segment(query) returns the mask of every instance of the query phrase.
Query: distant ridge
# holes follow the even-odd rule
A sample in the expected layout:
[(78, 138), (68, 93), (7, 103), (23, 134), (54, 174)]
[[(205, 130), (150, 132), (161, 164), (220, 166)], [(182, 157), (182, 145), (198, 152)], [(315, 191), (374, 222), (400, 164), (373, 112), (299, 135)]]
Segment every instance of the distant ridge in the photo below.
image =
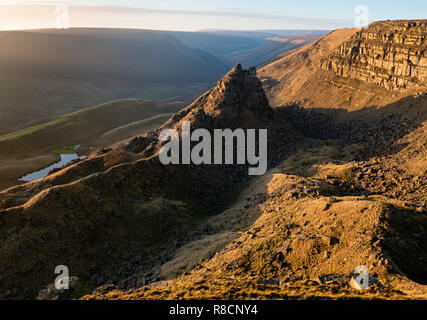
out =
[(179, 95), (179, 100), (185, 96), (197, 96), (204, 91), (205, 86), (216, 81), (224, 75), (229, 68), (224, 62), (206, 52), (183, 45), (180, 41), (171, 35), (146, 31), (107, 29), (72, 29), (59, 31), (51, 29), (24, 31), (0, 31), (0, 44), (3, 49), (0, 53), (0, 97), (2, 101), (0, 108), (0, 133), (7, 132), (30, 125), (35, 121), (72, 112), (82, 108), (113, 100), (133, 97), (151, 99), (148, 95), (159, 96), (164, 99)]

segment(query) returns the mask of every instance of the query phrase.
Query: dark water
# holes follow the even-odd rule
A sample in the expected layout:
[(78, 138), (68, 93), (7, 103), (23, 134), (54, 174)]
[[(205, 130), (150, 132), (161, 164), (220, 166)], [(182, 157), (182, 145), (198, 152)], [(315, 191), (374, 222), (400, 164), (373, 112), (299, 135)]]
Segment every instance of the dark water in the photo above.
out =
[(50, 166), (43, 169), (26, 175), (18, 180), (28, 182), (37, 180), (44, 177), (48, 174), (50, 170), (57, 168), (59, 168), (65, 165), (71, 161), (80, 158), (76, 153), (72, 154), (60, 154), (61, 160), (58, 162)]

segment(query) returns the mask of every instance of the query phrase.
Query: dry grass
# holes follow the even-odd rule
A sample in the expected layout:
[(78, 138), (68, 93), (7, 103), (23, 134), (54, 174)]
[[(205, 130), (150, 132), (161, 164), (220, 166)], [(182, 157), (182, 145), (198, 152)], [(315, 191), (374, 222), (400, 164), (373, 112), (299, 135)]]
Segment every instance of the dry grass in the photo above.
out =
[(135, 100), (122, 100), (88, 108), (69, 114), (39, 125), (8, 134), (0, 136), (0, 181), (10, 181), (4, 185), (9, 186), (17, 183), (17, 179), (28, 173), (42, 169), (58, 161), (60, 157), (54, 152), (59, 152), (65, 146), (81, 144), (83, 150), (91, 146), (100, 148), (143, 134), (149, 130), (157, 127), (167, 120), (172, 112), (180, 108), (182, 104), (171, 104), (163, 107), (149, 101)]
[[(306, 299), (381, 299), (386, 300), (427, 299), (427, 287), (399, 274), (399, 267), (406, 268), (399, 243), (411, 243), (414, 239), (403, 230), (391, 231), (392, 212), (398, 212), (396, 217), (405, 216), (409, 209), (404, 202), (380, 196), (340, 196), (340, 190), (326, 183), (331, 175), (344, 181), (350, 180), (350, 163), (337, 164), (337, 159), (343, 158), (342, 149), (338, 144), (331, 142), (299, 153), (287, 159), (279, 166), (271, 170), (264, 176), (254, 179), (248, 187), (242, 190), (236, 203), (222, 213), (207, 220), (210, 232), (182, 247), (161, 267), (161, 278), (166, 280), (127, 292), (117, 290), (103, 293), (98, 292), (82, 299)], [(317, 276), (329, 273), (350, 273), (357, 265), (366, 265), (381, 283), (381, 287), (373, 286), (369, 290), (361, 292), (351, 289), (348, 285), (320, 284), (315, 280)], [(396, 249), (391, 253), (386, 250), (391, 242)], [(427, 224), (426, 218), (418, 215), (415, 219), (424, 219), (420, 223)]]
[(333, 31), (319, 40), (295, 50), (285, 53), (276, 58), (275, 61), (261, 68), (258, 73), (264, 81), (264, 86), (270, 102), (274, 106), (282, 106), (296, 103), (304, 107), (317, 108), (338, 108), (352, 111), (361, 109), (370, 106), (383, 106), (399, 100), (408, 93), (390, 92), (377, 86), (364, 83), (358, 80), (342, 78), (331, 72), (320, 70), (321, 59), (330, 54), (338, 45), (347, 40), (355, 33), (358, 29), (342, 29)]

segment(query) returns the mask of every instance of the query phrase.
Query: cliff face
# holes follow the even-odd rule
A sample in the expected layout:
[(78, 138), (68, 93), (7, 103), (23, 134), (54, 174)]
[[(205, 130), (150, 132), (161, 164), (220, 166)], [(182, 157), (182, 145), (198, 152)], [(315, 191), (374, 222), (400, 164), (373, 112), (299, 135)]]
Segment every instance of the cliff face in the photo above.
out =
[(344, 42), (334, 50), (332, 54), (322, 61), (321, 68), (330, 70), (343, 77), (353, 78), (378, 85), (390, 90), (398, 90), (402, 91), (409, 88), (416, 89), (427, 82), (427, 20), (415, 20), (413, 21), (389, 21), (372, 23), (368, 28), (360, 30), (353, 35), (350, 40)]

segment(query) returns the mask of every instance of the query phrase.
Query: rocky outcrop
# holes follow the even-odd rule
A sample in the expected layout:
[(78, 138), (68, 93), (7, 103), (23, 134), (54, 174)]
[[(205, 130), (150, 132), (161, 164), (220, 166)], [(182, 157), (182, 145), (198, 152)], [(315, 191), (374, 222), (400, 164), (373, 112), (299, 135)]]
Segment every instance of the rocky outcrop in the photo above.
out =
[(354, 34), (349, 41), (344, 42), (329, 56), (321, 62), (321, 67), (334, 72), (340, 76), (357, 79), (378, 85), (390, 90), (402, 90), (421, 87), (427, 83), (427, 20), (416, 20), (412, 21), (394, 21), (376, 22)]
[[(212, 133), (216, 129), (267, 129), (268, 135), (268, 163), (270, 168), (295, 149), (295, 145), (290, 141), (302, 142), (302, 137), (281, 113), (271, 108), (262, 86), (261, 82), (254, 72), (242, 68), (241, 64), (238, 64), (219, 81), (216, 86), (204, 94), (187, 107), (176, 113), (157, 130), (147, 133), (144, 137), (136, 139), (124, 148), (136, 152), (142, 152), (148, 157), (158, 152), (161, 145), (158, 140), (161, 130), (172, 128), (181, 134), (182, 123), (188, 120), (192, 130), (201, 128), (206, 129)], [(234, 173), (225, 178), (240, 176), (240, 174)], [(213, 180), (217, 175), (210, 175), (209, 181)], [(197, 166), (194, 170), (199, 170), (202, 166)], [(220, 186), (224, 181), (221, 176)], [(243, 165), (240, 170), (246, 170)]]
[[(9, 189), (0, 194), (0, 298), (35, 298), (42, 289), (48, 288), (55, 278), (54, 268), (58, 265), (68, 266), (72, 276), (77, 276), (81, 281), (82, 292), (92, 289), (102, 284), (112, 283), (124, 288), (155, 280), (155, 276), (146, 277), (152, 269), (157, 269), (170, 253), (201, 233), (200, 225), (207, 215), (215, 214), (224, 207), (237, 190), (236, 185), (248, 178), (247, 165), (163, 165), (155, 155), (161, 144), (158, 140), (160, 129), (121, 145), (90, 156), (82, 161), (40, 180)], [(179, 128), (183, 120), (190, 121), (192, 128), (221, 129), (235, 129), (268, 128), (269, 155), (268, 160), (270, 166), (296, 149), (303, 138), (292, 130), (269, 105), (259, 80), (251, 73), (238, 65), (231, 71), (213, 88), (181, 112), (173, 116), (163, 127)], [(150, 160), (145, 156), (154, 151)], [(39, 295), (45, 297), (43, 290)]]
[(243, 69), (241, 65), (237, 64), (225, 77), (218, 82), (216, 87), (209, 91), (191, 105), (180, 112), (161, 127), (170, 127), (181, 128), (181, 121), (190, 121), (192, 128), (204, 127), (217, 128), (233, 128), (237, 125), (243, 128), (264, 128), (271, 127), (274, 117), (274, 112), (269, 103), (262, 87), (261, 81), (252, 72)]

